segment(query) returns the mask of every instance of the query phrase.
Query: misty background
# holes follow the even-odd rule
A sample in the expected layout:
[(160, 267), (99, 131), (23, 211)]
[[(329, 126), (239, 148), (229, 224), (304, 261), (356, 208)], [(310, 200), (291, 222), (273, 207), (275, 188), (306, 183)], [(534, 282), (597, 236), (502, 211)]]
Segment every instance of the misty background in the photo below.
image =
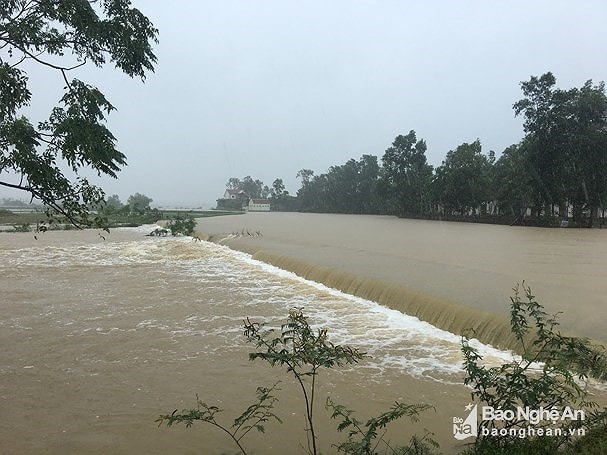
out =
[[(252, 176), (270, 186), (275, 178), (283, 179), (288, 191), (294, 195), (301, 184), (295, 177), (298, 170), (307, 168), (319, 173), (364, 154), (381, 156), (397, 135), (415, 130), (418, 138), (427, 140), (429, 165), (440, 165), (447, 152), (463, 142), (481, 141), (485, 154), (494, 149), (497, 158), (506, 147), (522, 139), (522, 118), (515, 118), (512, 104), (523, 97), (518, 83), (551, 70), (560, 89), (580, 86), (590, 78), (596, 83), (607, 79), (607, 63), (604, 46), (607, 41), (607, 4), (603, 1), (418, 2), (410, 1), (195, 1), (162, 2), (138, 0), (133, 2), (159, 29), (156, 72), (149, 74), (144, 84), (113, 69), (88, 66), (70, 74), (98, 87), (118, 110), (110, 115), (108, 124), (128, 162), (117, 180), (87, 174), (109, 194), (118, 194), (124, 203), (133, 192), (146, 193), (157, 206), (213, 207), (230, 177)], [(28, 69), (33, 97), (28, 113), (34, 121), (44, 120), (62, 95), (63, 81), (56, 71), (31, 65)], [(28, 198), (23, 193), (0, 188), (0, 197)]]

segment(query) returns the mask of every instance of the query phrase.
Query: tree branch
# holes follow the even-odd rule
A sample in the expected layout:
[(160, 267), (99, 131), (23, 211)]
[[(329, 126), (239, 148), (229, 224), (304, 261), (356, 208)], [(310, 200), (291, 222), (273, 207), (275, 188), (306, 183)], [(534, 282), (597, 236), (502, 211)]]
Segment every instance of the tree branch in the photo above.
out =
[(81, 62), (71, 67), (67, 67), (56, 65), (38, 58), (43, 52), (42, 52), (37, 55), (35, 55), (26, 49), (21, 45), (16, 43), (10, 39), (6, 39), (6, 42), (18, 49), (30, 58), (43, 65), (60, 71), (70, 71), (78, 68), (85, 65), (87, 62), (86, 58)]
[(59, 205), (53, 201), (47, 201), (38, 191), (33, 188), (29, 186), (24, 186), (21, 184), (13, 184), (6, 182), (0, 181), (0, 186), (3, 186), (28, 192), (32, 195), (31, 203), (34, 197), (39, 199), (47, 206), (52, 209), (56, 211), (67, 218), (71, 224), (80, 229), (84, 229), (81, 223), (80, 223), (71, 215), (67, 212)]

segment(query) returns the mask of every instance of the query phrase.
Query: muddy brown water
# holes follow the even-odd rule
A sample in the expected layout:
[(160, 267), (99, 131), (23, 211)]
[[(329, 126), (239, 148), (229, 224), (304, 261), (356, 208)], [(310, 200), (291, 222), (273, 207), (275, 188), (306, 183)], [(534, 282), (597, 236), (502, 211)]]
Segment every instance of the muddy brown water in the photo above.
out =
[[(553, 229), (399, 219), (394, 217), (345, 215), (285, 213), (249, 213), (242, 216), (221, 217), (198, 220), (200, 232), (213, 235), (217, 241), (251, 253), (262, 259), (356, 294), (382, 301), (387, 305), (417, 316), (457, 333), (482, 318), (486, 325), (476, 325), (477, 332), (485, 331), (487, 342), (509, 344), (495, 332), (499, 319), (507, 316), (513, 287), (524, 281), (550, 314), (562, 312), (561, 330), (607, 343), (607, 230)], [(387, 286), (396, 288), (391, 296), (386, 291)]]
[[(49, 232), (35, 240), (31, 234), (1, 234), (0, 241), (2, 303), (0, 316), (0, 453), (236, 453), (236, 449), (218, 430), (199, 424), (190, 429), (156, 427), (157, 414), (195, 406), (195, 396), (224, 408), (227, 421), (250, 403), (257, 386), (282, 381), (277, 414), (286, 422), (269, 425), (267, 435), (252, 434), (245, 442), (253, 454), (305, 453), (303, 405), (293, 381), (278, 369), (246, 359), (251, 349), (242, 336), (242, 318), (248, 317), (274, 325), (281, 324), (290, 307), (302, 307), (314, 324), (328, 328), (332, 341), (360, 347), (372, 356), (356, 367), (323, 372), (319, 378), (318, 428), (322, 453), (335, 453), (334, 444), (344, 440), (321, 405), (326, 396), (357, 410), (361, 420), (390, 406), (395, 400), (430, 403), (437, 408), (415, 425), (403, 420), (394, 424), (388, 436), (393, 442), (405, 442), (413, 432), (433, 431), (447, 454), (458, 448), (451, 434), (451, 418), (462, 414), (470, 393), (461, 384), (459, 337), (385, 307), (303, 279), (220, 244), (181, 238), (147, 238), (145, 228), (114, 230), (104, 241), (94, 232)], [(403, 276), (423, 262), (434, 268), (433, 275), (417, 284), (410, 276), (404, 284), (427, 297), (423, 282), (441, 281), (437, 269), (445, 271), (445, 282), (453, 279), (448, 267), (464, 268), (455, 273), (465, 278), (470, 264), (446, 256), (444, 239), (433, 245), (444, 252), (428, 259), (419, 255), (432, 249), (423, 236), (409, 247), (393, 245), (382, 273), (380, 255), (368, 253), (390, 237), (377, 230), (382, 223), (402, 230), (404, 221), (381, 217), (342, 217), (289, 214), (253, 214), (199, 221), (199, 229), (220, 239), (238, 229), (261, 230), (262, 237), (233, 238), (231, 247), (276, 257), (308, 263), (317, 256), (322, 270), (347, 263), (340, 272), (359, 273), (365, 262), (374, 271), (369, 278)], [(589, 293), (578, 296), (576, 303), (601, 295), (605, 285), (601, 279), (588, 286), (605, 256), (602, 232), (586, 231), (589, 239), (569, 240), (579, 245), (579, 250), (552, 240), (552, 250), (561, 265), (574, 250), (587, 257), (570, 256), (580, 269), (571, 282)], [(489, 364), (509, 358), (509, 353), (478, 344)], [(504, 259), (483, 262), (479, 250), (474, 251), (484, 269), (505, 270)], [(537, 240), (549, 235), (531, 236), (526, 246), (536, 252), (537, 264), (544, 264)], [(396, 257), (408, 250), (411, 263), (398, 274)], [(348, 231), (348, 226), (369, 229), (367, 238)], [(516, 263), (509, 276), (533, 267)], [(596, 312), (594, 324), (604, 324), (605, 312)], [(547, 263), (538, 273), (549, 276)], [(428, 235), (427, 225), (417, 230)], [(475, 234), (482, 249), (480, 230)], [(455, 250), (468, 250), (458, 243)], [(334, 252), (344, 250), (345, 258)], [(432, 298), (442, 298), (438, 290)]]

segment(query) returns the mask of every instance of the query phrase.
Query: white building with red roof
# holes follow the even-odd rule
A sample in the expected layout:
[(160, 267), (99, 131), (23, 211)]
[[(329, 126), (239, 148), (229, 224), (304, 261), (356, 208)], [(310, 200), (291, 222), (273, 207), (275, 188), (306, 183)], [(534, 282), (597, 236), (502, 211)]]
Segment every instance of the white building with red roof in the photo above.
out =
[(256, 212), (270, 211), (270, 201), (267, 199), (255, 199), (251, 198), (247, 207), (248, 212), (249, 211), (258, 211)]

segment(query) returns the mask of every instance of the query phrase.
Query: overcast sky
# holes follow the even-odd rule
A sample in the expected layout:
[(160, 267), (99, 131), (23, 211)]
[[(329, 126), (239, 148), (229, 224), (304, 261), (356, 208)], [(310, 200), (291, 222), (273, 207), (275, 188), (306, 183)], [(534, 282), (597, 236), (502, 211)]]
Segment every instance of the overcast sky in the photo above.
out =
[[(552, 70), (561, 89), (581, 85), (590, 78), (596, 83), (606, 79), (607, 2), (603, 1), (312, 1), (265, 0), (163, 1), (138, 0), (134, 3), (160, 29), (156, 70), (143, 84), (110, 68), (82, 70), (77, 76), (101, 89), (118, 110), (112, 114), (108, 124), (119, 140), (118, 148), (128, 156), (128, 166), (121, 171), (118, 180), (103, 179), (101, 183), (108, 195), (116, 193), (124, 200), (137, 190), (153, 198), (156, 205), (211, 206), (222, 195), (228, 178), (250, 175), (270, 186), (275, 178), (282, 178), (292, 195), (299, 188), (296, 172), (305, 167), (318, 173), (367, 153), (381, 157), (396, 135), (415, 130), (418, 138), (427, 140), (429, 164), (440, 165), (447, 152), (462, 143), (480, 139), (485, 153), (492, 149), (498, 154), (522, 137), (522, 120), (513, 116), (512, 104), (522, 97), (519, 82)], [(34, 98), (32, 112), (57, 101), (63, 84), (59, 76), (48, 70), (34, 70), (29, 74)]]

